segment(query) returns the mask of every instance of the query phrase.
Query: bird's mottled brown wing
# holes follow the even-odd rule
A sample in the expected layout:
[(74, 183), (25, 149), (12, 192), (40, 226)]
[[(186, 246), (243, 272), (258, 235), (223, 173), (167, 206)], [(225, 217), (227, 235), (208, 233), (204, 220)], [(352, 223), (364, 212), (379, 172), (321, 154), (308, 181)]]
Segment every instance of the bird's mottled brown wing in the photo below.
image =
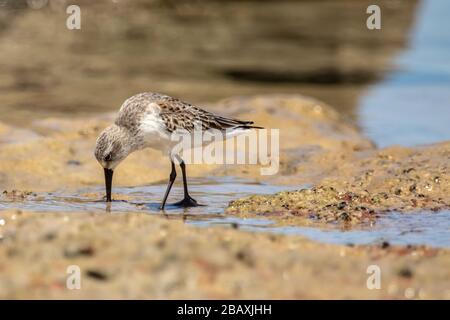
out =
[(197, 126), (203, 130), (213, 129), (222, 130), (233, 128), (260, 128), (258, 127), (250, 126), (254, 123), (251, 121), (245, 121), (219, 116), (207, 111), (172, 97), (157, 102), (161, 109), (160, 116), (163, 120), (168, 131), (172, 132), (176, 130), (186, 130), (191, 133), (195, 128)]

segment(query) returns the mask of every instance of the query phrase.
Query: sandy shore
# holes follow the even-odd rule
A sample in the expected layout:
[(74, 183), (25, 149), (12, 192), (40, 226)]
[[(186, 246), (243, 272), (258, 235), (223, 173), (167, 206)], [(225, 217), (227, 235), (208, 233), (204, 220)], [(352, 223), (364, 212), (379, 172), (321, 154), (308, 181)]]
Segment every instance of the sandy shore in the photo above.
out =
[[(387, 243), (375, 246), (352, 246), (321, 244), (300, 237), (259, 234), (224, 228), (195, 228), (163, 216), (138, 213), (50, 212), (35, 213), (16, 210), (0, 211), (0, 298), (346, 298), (429, 298), (450, 299), (450, 250), (411, 246), (392, 246)], [(425, 209), (439, 210), (450, 205), (448, 172), (449, 142), (414, 148), (395, 147), (379, 150), (352, 124), (327, 105), (313, 99), (297, 96), (276, 95), (232, 98), (210, 106), (210, 110), (253, 120), (266, 128), (277, 128), (283, 123), (280, 133), (280, 173), (274, 176), (260, 176), (258, 166), (189, 166), (191, 175), (230, 175), (274, 184), (291, 185), (311, 184), (312, 189), (240, 200), (233, 202), (226, 212), (244, 217), (259, 215), (295, 224), (338, 222), (351, 224), (376, 217), (390, 210), (409, 212)], [(79, 120), (50, 118), (34, 122), (28, 131), (1, 124), (0, 129), (0, 191), (0, 201), (19, 202), (31, 195), (60, 190), (71, 192), (103, 184), (102, 172), (92, 154), (96, 136), (111, 120), (111, 115)], [(163, 156), (150, 150), (133, 154), (117, 171), (115, 185), (141, 185), (167, 179), (169, 164)], [(70, 265), (80, 266), (82, 280), (82, 290), (66, 289), (67, 269)], [(367, 269), (371, 264), (381, 267), (381, 290), (367, 289)], [(96, 201), (101, 195), (93, 193), (91, 198)], [(123, 195), (115, 194), (117, 200)]]
[[(9, 211), (0, 213), (0, 217), (6, 222), (1, 228), (2, 238), (0, 248), (0, 297), (5, 298), (193, 298), (261, 298), (311, 299), (366, 298), (374, 299), (397, 298), (431, 298), (450, 299), (449, 274), (450, 253), (446, 250), (439, 250), (422, 247), (410, 247), (374, 246), (354, 247), (320, 244), (297, 237), (247, 233), (237, 230), (218, 228), (201, 229), (187, 226), (180, 222), (143, 214), (33, 213)], [(81, 271), (81, 290), (66, 289), (67, 268), (71, 265), (78, 265)], [(367, 269), (371, 264), (381, 267), (381, 290), (368, 290), (366, 283), (368, 278)]]

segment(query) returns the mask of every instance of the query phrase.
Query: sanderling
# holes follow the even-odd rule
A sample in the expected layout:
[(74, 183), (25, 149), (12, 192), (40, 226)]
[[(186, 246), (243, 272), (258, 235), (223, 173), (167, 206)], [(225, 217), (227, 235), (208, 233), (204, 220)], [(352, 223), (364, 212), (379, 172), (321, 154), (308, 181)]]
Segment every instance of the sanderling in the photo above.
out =
[(157, 93), (140, 93), (129, 98), (122, 104), (115, 122), (101, 133), (96, 142), (95, 157), (104, 169), (106, 193), (106, 201), (111, 203), (111, 193), (113, 173), (118, 164), (133, 152), (148, 147), (159, 150), (168, 155), (171, 163), (171, 170), (167, 187), (160, 209), (164, 209), (169, 193), (176, 178), (175, 159), (179, 164), (183, 175), (184, 199), (173, 205), (187, 207), (200, 205), (188, 193), (185, 163), (179, 154), (174, 154), (170, 151), (173, 147), (172, 133), (181, 130), (188, 134), (193, 132), (198, 126), (205, 132), (209, 130), (218, 130), (226, 132), (225, 138), (252, 129), (260, 129), (261, 127), (253, 126), (253, 121), (245, 121), (219, 116), (180, 100), (169, 96)]

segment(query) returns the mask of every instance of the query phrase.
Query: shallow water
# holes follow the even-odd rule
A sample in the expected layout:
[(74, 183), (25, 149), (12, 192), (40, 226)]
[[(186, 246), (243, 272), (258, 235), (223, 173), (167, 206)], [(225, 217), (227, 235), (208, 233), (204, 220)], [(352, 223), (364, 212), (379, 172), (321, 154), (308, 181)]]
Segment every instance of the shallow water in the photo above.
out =
[(109, 206), (100, 200), (104, 190), (99, 188), (81, 190), (76, 194), (69, 195), (56, 193), (38, 194), (32, 196), (23, 201), (6, 201), (0, 202), (0, 210), (7, 209), (21, 209), (42, 212), (46, 211), (71, 212), (81, 211), (100, 212), (145, 212), (162, 216), (169, 219), (182, 219), (188, 224), (200, 227), (230, 227), (253, 232), (266, 232), (278, 234), (299, 235), (321, 242), (343, 244), (377, 244), (386, 241), (393, 244), (411, 245), (424, 244), (436, 247), (450, 247), (450, 211), (417, 213), (413, 214), (390, 213), (385, 215), (371, 225), (366, 225), (346, 230), (338, 226), (326, 226), (328, 228), (291, 226), (277, 226), (274, 221), (262, 218), (243, 219), (238, 217), (223, 214), (224, 209), (230, 201), (253, 194), (265, 194), (278, 192), (284, 190), (294, 190), (305, 186), (277, 186), (255, 183), (243, 179), (210, 177), (201, 179), (191, 179), (190, 184), (191, 195), (203, 206), (192, 208), (178, 208), (169, 204), (182, 199), (182, 189), (179, 184), (174, 186), (164, 214), (158, 209), (165, 187), (165, 183), (131, 188), (123, 187), (114, 189), (116, 198), (127, 199), (115, 201)]

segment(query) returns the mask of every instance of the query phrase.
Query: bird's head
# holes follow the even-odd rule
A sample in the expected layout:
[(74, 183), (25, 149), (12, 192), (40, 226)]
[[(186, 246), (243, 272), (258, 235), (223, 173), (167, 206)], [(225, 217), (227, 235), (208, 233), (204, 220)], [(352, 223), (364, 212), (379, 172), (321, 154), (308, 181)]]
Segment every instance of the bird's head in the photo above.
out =
[(99, 136), (97, 140), (94, 154), (97, 160), (104, 169), (105, 178), (106, 194), (107, 201), (111, 202), (111, 192), (113, 172), (116, 167), (130, 154), (131, 150), (128, 131), (114, 124), (106, 128)]
[(95, 152), (95, 156), (97, 160), (102, 166), (104, 168), (114, 170), (117, 166), (122, 161), (129, 155), (130, 151), (130, 146), (127, 142), (127, 134), (118, 125), (113, 125), (106, 128), (99, 136), (96, 143)]

